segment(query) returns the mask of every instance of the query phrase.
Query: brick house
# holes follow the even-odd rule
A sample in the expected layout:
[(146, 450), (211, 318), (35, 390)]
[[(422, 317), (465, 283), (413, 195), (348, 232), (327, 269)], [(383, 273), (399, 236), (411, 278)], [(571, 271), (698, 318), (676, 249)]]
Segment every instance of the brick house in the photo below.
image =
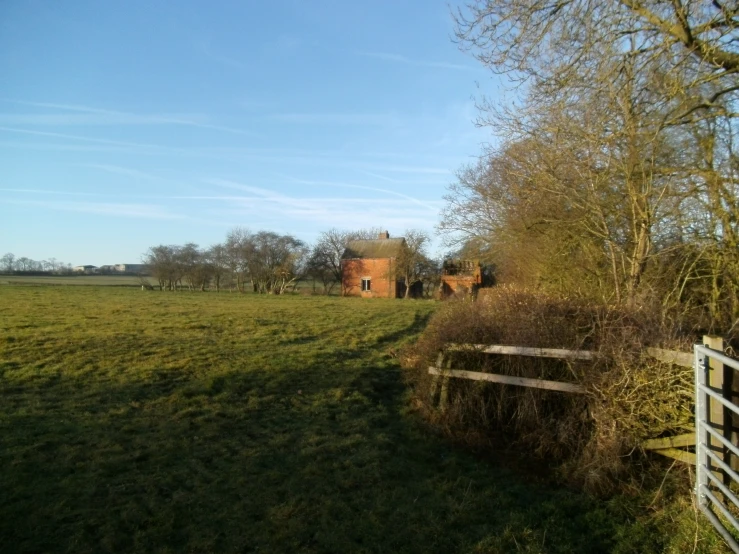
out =
[(360, 240), (354, 240), (348, 242), (341, 260), (342, 280), (342, 290), (344, 295), (351, 296), (392, 298), (401, 298), (406, 289), (402, 280), (399, 282), (396, 276), (396, 262), (405, 245), (405, 238), (390, 238), (389, 233), (386, 231), (379, 234), (378, 239)]

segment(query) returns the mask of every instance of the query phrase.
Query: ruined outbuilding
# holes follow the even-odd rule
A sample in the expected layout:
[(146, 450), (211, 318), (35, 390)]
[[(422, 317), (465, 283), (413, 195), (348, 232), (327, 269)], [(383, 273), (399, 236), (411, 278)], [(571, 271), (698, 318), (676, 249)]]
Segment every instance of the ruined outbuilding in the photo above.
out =
[(478, 260), (445, 260), (442, 267), (441, 278), (439, 290), (439, 299), (475, 297), (480, 288), (492, 286), (493, 282), (492, 275), (488, 269), (481, 265)]

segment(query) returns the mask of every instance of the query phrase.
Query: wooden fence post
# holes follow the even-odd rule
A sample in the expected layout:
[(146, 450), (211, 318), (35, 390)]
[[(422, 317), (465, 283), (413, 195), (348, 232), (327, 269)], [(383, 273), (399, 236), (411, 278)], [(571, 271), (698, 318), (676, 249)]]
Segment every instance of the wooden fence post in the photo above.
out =
[[(739, 406), (739, 377), (736, 370), (729, 367), (725, 366), (724, 375), (725, 382), (725, 387), (724, 391), (725, 397), (735, 404)], [(739, 414), (726, 409), (729, 424), (727, 425), (729, 432), (728, 437), (732, 444), (739, 445)], [(731, 453), (729, 466), (739, 474), (739, 458), (735, 454)]]
[[(448, 389), (450, 380), (448, 375), (443, 375), (439, 378), (441, 379), (440, 395), (439, 402), (439, 406), (441, 413), (445, 413), (447, 409), (448, 405), (449, 390)], [(451, 355), (449, 355), (447, 361), (446, 366), (448, 370), (451, 366)]]
[[(733, 403), (738, 405), (739, 395), (739, 380), (734, 369), (711, 359), (710, 386), (721, 391), (723, 397)], [(727, 407), (719, 406), (718, 402), (712, 401), (711, 421), (715, 410), (717, 421), (720, 421), (723, 436), (734, 445), (738, 444), (739, 416)], [(723, 460), (735, 471), (739, 471), (739, 458), (731, 452), (728, 448), (722, 447), (723, 453)], [(704, 344), (715, 350), (724, 351), (724, 340), (720, 337), (704, 336)]]
[[(448, 391), (449, 379), (448, 375), (444, 375), (443, 369), (445, 355), (443, 349), (438, 355), (436, 365), (437, 372), (433, 374), (430, 390), (430, 402), (433, 407), (436, 403), (438, 393), (438, 408), (443, 413), (445, 412), (448, 404)], [(451, 356), (447, 356), (446, 366), (449, 368), (451, 363)]]
[[(709, 422), (713, 428), (731, 441), (732, 413), (719, 402), (709, 397), (707, 398), (709, 405)], [(709, 367), (708, 384), (714, 391), (721, 392), (723, 397), (731, 400), (731, 379), (726, 379), (728, 371), (733, 372), (732, 368), (725, 368), (723, 364), (717, 360), (709, 357)], [(728, 465), (732, 463), (731, 451), (714, 438), (709, 436), (709, 449)], [(723, 354), (724, 348), (724, 340), (720, 337), (707, 335), (703, 337), (704, 345)], [(729, 486), (731, 481), (728, 475), (721, 468), (711, 467), (714, 474), (721, 478), (725, 485)], [(729, 392), (727, 396), (727, 384)]]
[[(430, 389), (430, 401), (432, 408), (436, 403), (436, 397), (438, 392), (440, 376), (435, 374), (432, 378)], [(437, 359), (436, 366), (440, 371), (442, 368), (444, 354), (443, 350), (440, 350)]]

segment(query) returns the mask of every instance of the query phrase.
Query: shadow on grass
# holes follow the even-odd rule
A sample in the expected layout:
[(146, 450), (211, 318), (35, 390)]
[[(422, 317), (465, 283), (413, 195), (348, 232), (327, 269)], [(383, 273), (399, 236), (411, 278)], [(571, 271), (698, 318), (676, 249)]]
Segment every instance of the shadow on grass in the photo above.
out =
[(409, 337), (416, 337), (424, 330), (432, 316), (432, 313), (415, 313), (414, 318), (412, 323), (406, 327), (383, 335), (377, 339), (376, 346), (381, 347), (390, 344), (396, 344), (400, 341)]
[[(2, 552), (514, 552), (611, 552), (627, 525), (626, 517), (610, 506), (567, 490), (526, 483), (516, 475), (481, 461), (424, 432), (405, 412), (400, 369), (392, 362), (349, 372), (331, 365), (337, 354), (331, 352), (300, 371), (236, 370), (202, 379), (175, 381), (153, 377), (140, 383), (93, 385), (68, 379), (54, 387), (12, 389), (2, 417), (0, 441), (0, 532)], [(639, 551), (660, 551), (659, 545), (641, 544)], [(398, 340), (394, 333), (381, 342)]]

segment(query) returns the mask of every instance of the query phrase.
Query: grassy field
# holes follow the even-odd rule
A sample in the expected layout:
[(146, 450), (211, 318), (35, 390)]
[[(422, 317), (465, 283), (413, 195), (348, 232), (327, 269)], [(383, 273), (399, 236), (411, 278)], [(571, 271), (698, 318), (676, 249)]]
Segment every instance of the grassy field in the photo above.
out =
[[(29, 276), (25, 275), (14, 275), (2, 274), (0, 277), (0, 285), (26, 285), (47, 286), (52, 285), (63, 286), (74, 285), (78, 286), (82, 285), (91, 286), (128, 286), (140, 288), (142, 283), (139, 277), (131, 275), (33, 275)], [(149, 277), (145, 279), (151, 284), (156, 285), (155, 280)]]
[[(640, 497), (601, 501), (540, 481), (460, 449), (429, 431), (410, 410), (401, 371), (391, 353), (418, 334), (436, 306), (432, 302), (201, 293), (164, 293), (112, 287), (0, 287), (0, 552), (490, 552), (682, 552), (685, 545), (673, 532), (684, 512), (655, 519)], [(710, 534), (698, 543), (697, 552), (721, 552), (720, 543)]]
[[(141, 277), (133, 275), (86, 275), (82, 274), (62, 275), (24, 275), (0, 274), (0, 285), (47, 286), (84, 286), (129, 287), (140, 288), (143, 283)], [(321, 294), (323, 289), (320, 283), (312, 280), (302, 280), (297, 283), (295, 290), (302, 294)], [(145, 282), (158, 289), (159, 285), (155, 278), (149, 276), (143, 278)], [(340, 295), (340, 287), (333, 287), (331, 295)], [(231, 285), (226, 285), (223, 289), (227, 292)]]

